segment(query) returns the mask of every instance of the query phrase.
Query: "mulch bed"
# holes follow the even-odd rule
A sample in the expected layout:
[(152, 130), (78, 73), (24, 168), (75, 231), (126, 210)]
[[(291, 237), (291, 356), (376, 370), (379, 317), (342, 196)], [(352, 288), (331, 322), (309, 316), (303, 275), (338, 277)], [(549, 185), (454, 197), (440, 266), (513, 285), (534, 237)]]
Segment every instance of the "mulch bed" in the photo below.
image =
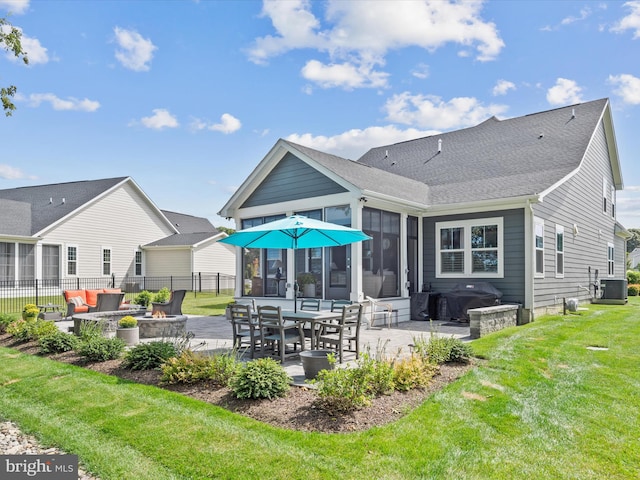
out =
[[(75, 365), (143, 384), (152, 385), (186, 395), (278, 427), (294, 430), (333, 433), (361, 431), (395, 421), (409, 413), (434, 393), (455, 380), (472, 368), (474, 364), (446, 364), (441, 366), (439, 374), (435, 376), (431, 384), (426, 389), (417, 389), (406, 392), (396, 392), (373, 399), (372, 405), (349, 413), (326, 411), (313, 388), (292, 386), (288, 394), (284, 397), (271, 400), (251, 400), (235, 398), (230, 390), (204, 382), (188, 385), (160, 385), (161, 372), (157, 370), (139, 371), (128, 370), (122, 367), (122, 360), (91, 363), (86, 361), (73, 352), (67, 352), (62, 354), (46, 355), (50, 359)], [(1, 334), (0, 339), (0, 346), (12, 348), (27, 354), (38, 354), (39, 350), (35, 342), (16, 342), (9, 334)]]

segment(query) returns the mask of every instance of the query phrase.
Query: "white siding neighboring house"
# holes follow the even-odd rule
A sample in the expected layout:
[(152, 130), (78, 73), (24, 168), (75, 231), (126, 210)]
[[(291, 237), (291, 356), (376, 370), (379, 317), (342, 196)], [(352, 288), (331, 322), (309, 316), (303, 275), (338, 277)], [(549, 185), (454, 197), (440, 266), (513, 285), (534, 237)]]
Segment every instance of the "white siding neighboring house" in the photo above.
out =
[(636, 269), (640, 263), (640, 248), (636, 248), (631, 252), (629, 254), (630, 269)]
[[(36, 280), (100, 277), (191, 275), (194, 267), (210, 273), (218, 271), (214, 256), (209, 256), (209, 261), (193, 261), (191, 251), (219, 251), (227, 253), (219, 255), (220, 266), (229, 271), (228, 264), (234, 262), (235, 255), (223, 246), (215, 246), (216, 241), (227, 235), (216, 230), (207, 219), (161, 211), (130, 177), (83, 181), (0, 190), (0, 281), (3, 286)], [(176, 245), (175, 249), (153, 248), (170, 238)], [(202, 231), (196, 238), (190, 230), (195, 228)], [(182, 229), (175, 218), (185, 219)]]

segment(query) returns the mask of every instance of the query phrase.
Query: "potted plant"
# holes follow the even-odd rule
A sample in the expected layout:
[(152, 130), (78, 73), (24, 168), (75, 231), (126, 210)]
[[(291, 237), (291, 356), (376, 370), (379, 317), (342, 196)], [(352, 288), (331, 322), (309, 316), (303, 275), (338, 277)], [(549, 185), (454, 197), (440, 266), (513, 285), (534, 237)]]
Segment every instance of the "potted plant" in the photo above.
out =
[(313, 298), (317, 297), (315, 292), (316, 286), (316, 279), (314, 274), (310, 272), (306, 272), (299, 275), (298, 276), (297, 280), (304, 297)]
[(124, 341), (127, 346), (131, 346), (135, 345), (139, 343), (139, 329), (137, 321), (133, 316), (128, 315), (121, 318), (118, 322), (118, 326), (116, 330), (116, 336)]
[(318, 350), (304, 350), (299, 353), (306, 379), (315, 379), (318, 373), (322, 370), (330, 370), (334, 369), (336, 360), (335, 357), (335, 353), (331, 350), (325, 350), (322, 349)]
[(22, 319), (26, 321), (27, 320), (35, 320), (40, 312), (38, 307), (34, 304), (26, 304), (23, 308), (22, 315)]

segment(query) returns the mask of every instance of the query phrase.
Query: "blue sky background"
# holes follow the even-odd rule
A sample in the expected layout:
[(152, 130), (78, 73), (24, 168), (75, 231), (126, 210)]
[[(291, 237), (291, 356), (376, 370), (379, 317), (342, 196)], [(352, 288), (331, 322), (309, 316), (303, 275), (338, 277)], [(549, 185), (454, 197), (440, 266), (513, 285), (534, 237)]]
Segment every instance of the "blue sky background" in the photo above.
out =
[(493, 115), (503, 119), (605, 97), (610, 97), (625, 187), (618, 195), (618, 219), (626, 228), (640, 227), (640, 33), (640, 2), (554, 1), (509, 1), (452, 3), (445, 1), (205, 1), (123, 1), (0, 0), (0, 14), (21, 29), (31, 65), (25, 66), (0, 52), (0, 86), (17, 85), (16, 111), (11, 118), (0, 117), (0, 188), (124, 176), (131, 176), (160, 208), (209, 218), (214, 225), (234, 226), (216, 214), (278, 139), (284, 138), (354, 160), (372, 147), (474, 125)]

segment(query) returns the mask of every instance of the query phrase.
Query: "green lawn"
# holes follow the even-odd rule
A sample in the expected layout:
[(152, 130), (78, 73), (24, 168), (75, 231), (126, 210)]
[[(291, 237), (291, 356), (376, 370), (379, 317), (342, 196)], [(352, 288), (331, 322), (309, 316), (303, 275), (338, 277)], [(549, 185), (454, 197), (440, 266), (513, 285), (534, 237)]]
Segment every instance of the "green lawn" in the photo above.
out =
[(79, 455), (84, 465), (103, 479), (301, 478), (442, 479), (640, 479), (640, 299), (632, 298), (627, 306), (591, 305), (587, 311), (565, 316), (547, 316), (529, 325), (509, 329), (473, 342), (476, 353), (486, 361), (398, 422), (364, 432), (351, 434), (313, 434), (281, 430), (174, 393), (132, 383), (38, 357), (26, 356), (9, 349), (0, 349), (0, 416), (14, 421), (46, 443)]

